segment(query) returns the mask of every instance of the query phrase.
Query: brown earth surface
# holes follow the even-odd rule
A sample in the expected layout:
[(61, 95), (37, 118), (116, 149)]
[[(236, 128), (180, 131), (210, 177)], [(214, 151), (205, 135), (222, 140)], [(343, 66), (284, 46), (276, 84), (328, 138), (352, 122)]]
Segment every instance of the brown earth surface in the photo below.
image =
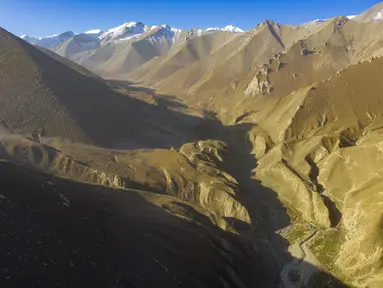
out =
[[(382, 208), (382, 152), (383, 102), (381, 76), (383, 71), (382, 44), (382, 23), (370, 23), (366, 14), (351, 20), (340, 16), (319, 24), (292, 26), (265, 21), (252, 30), (239, 35), (221, 32), (190, 39), (147, 61), (131, 71), (92, 70), (113, 79), (107, 81), (80, 66), (49, 51), (34, 47), (4, 30), (0, 30), (0, 160), (0, 218), (4, 229), (0, 238), (0, 253), (4, 255), (0, 277), (4, 287), (37, 286), (84, 287), (381, 287), (383, 260)], [(113, 68), (122, 61), (115, 58)]]

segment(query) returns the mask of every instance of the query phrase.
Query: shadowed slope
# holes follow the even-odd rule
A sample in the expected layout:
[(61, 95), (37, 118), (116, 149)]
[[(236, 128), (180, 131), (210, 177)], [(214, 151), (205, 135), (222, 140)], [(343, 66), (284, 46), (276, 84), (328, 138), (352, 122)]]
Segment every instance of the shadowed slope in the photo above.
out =
[[(272, 257), (267, 249), (259, 248), (247, 239), (234, 234), (224, 232), (216, 228), (204, 214), (191, 206), (174, 198), (135, 190), (115, 190), (87, 185), (57, 178), (5, 162), (0, 162), (0, 200), (2, 231), (0, 242), (0, 253), (4, 256), (0, 264), (0, 283), (5, 287), (18, 287), (27, 285), (29, 287), (97, 287), (142, 288), (159, 287), (259, 287), (269, 288), (277, 286), (277, 271), (272, 264)], [(308, 281), (308, 287), (345, 287), (339, 281), (307, 263), (303, 263), (297, 268), (316, 271)], [(286, 283), (298, 282), (292, 273), (282, 281)]]
[(1, 29), (0, 34), (0, 71), (1, 75), (0, 98), (1, 109), (0, 118), (3, 124), (13, 131), (21, 133), (36, 133), (45, 136), (66, 138), (72, 141), (79, 142), (94, 143), (102, 146), (115, 147), (138, 147), (142, 145), (148, 145), (152, 142), (159, 146), (169, 146), (182, 144), (192, 135), (194, 127), (203, 119), (198, 117), (183, 115), (161, 108), (113, 91), (105, 82), (80, 67), (57, 56), (53, 58), (20, 39)]
[(263, 287), (271, 287), (273, 280), (269, 276), (273, 271), (267, 256), (257, 252), (250, 242), (241, 239), (233, 234), (225, 233), (214, 227), (208, 218), (187, 204), (183, 203), (172, 197), (160, 196), (141, 191), (125, 190), (114, 190), (77, 183), (52, 177), (5, 162), (0, 162), (1, 177), (0, 200), (2, 230), (5, 234), (0, 238), (2, 259), (0, 266), (0, 283), (6, 287), (18, 287), (26, 285), (30, 287), (47, 287), (52, 286), (75, 287), (179, 287), (250, 287), (251, 283), (258, 283)]
[[(150, 61), (133, 71), (128, 77), (137, 81), (141, 81), (147, 83), (157, 82), (166, 78), (181, 69), (198, 61), (209, 61), (209, 57), (223, 47), (232, 41), (237, 41), (238, 35), (226, 32), (217, 32), (204, 35), (192, 39), (188, 41), (183, 45), (174, 49), (170, 53), (154, 59)], [(114, 75), (118, 78), (125, 75)]]

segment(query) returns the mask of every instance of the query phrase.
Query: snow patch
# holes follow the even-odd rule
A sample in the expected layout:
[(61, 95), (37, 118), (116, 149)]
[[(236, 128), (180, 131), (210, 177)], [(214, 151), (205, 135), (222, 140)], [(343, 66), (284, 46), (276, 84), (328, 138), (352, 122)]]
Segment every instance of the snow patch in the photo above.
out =
[(95, 30), (90, 30), (85, 32), (85, 34), (99, 34), (103, 31), (99, 29), (93, 29)]
[(204, 31), (201, 29), (197, 29), (195, 33), (196, 33), (197, 37), (201, 36), (202, 35)]
[(218, 27), (211, 27), (206, 29), (205, 28), (205, 32), (210, 32), (222, 30)]
[(45, 37), (40, 38), (34, 43), (32, 44), (36, 44), (38, 46), (50, 49), (52, 49), (60, 45), (69, 39), (75, 36), (76, 34), (70, 31), (57, 35), (53, 35)]
[(31, 37), (30, 37), (27, 35), (24, 35), (20, 36), (20, 38), (32, 44), (34, 44), (40, 40), (39, 38)]
[(310, 22), (311, 23), (323, 23), (329, 19), (316, 19)]
[(242, 33), (245, 31), (240, 28), (232, 25), (228, 25), (226, 26), (221, 28), (217, 27), (212, 27), (205, 29), (205, 32), (208, 33), (219, 31), (224, 31), (232, 33)]
[(59, 34), (54, 34), (49, 36), (43, 37), (41, 38), (53, 38), (59, 36)]
[[(182, 30), (170, 27), (170, 26), (165, 24), (160, 26), (161, 28), (159, 29), (151, 35), (151, 38), (158, 38), (163, 39), (169, 42), (170, 43), (174, 43), (175, 41), (182, 31)], [(156, 42), (158, 41), (157, 39)]]
[(141, 22), (128, 22), (114, 28), (108, 30), (101, 34), (100, 39), (102, 39), (104, 43), (109, 42), (115, 40), (129, 39), (134, 36), (141, 35), (145, 32), (150, 29), (150, 28)]
[(116, 42), (120, 42), (130, 40), (141, 36), (143, 34), (137, 34), (129, 37), (125, 37), (125, 38), (115, 40)]
[[(152, 30), (153, 34), (147, 36), (151, 37), (165, 39), (168, 43), (174, 43), (180, 36), (184, 30), (178, 29), (165, 24), (163, 25), (148, 26), (141, 22), (127, 22), (123, 24), (108, 30), (94, 29), (79, 33), (67, 32), (39, 38), (30, 37), (26, 34), (19, 37), (30, 43), (49, 49), (54, 49), (72, 37), (83, 35), (87, 35), (90, 37), (94, 37), (94, 40), (101, 44), (101, 45), (115, 41), (124, 41), (139, 37)], [(204, 29), (194, 29), (187, 32), (193, 37), (197, 37), (207, 33), (211, 33), (217, 31), (226, 31), (232, 33), (242, 33), (245, 31), (240, 28), (233, 25), (228, 25), (224, 27), (215, 27)], [(81, 43), (90, 48), (96, 48), (96, 43)]]
[(377, 13), (373, 18), (374, 21), (378, 21), (383, 20), (383, 9), (379, 12), (377, 12)]
[(245, 33), (243, 32), (245, 31), (240, 28), (232, 25), (228, 25), (224, 27), (223, 26), (222, 31), (225, 31), (233, 33)]

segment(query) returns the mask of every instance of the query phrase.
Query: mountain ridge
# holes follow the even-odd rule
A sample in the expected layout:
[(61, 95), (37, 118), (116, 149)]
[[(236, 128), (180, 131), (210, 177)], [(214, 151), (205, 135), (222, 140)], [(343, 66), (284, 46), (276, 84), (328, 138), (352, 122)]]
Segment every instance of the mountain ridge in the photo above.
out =
[[(45, 39), (51, 39), (59, 36), (65, 33), (73, 33), (73, 35), (84, 34), (95, 35), (106, 42), (108, 42), (108, 37), (110, 41), (116, 40), (123, 39), (126, 37), (121, 37), (122, 34), (127, 31), (132, 31), (136, 30), (136, 34), (142, 34), (145, 32), (161, 27), (165, 28), (171, 31), (186, 31), (197, 30), (199, 34), (207, 33), (217, 31), (224, 31), (234, 33), (241, 33), (246, 32), (240, 28), (233, 25), (228, 25), (221, 28), (218, 27), (202, 29), (198, 28), (194, 28), (190, 30), (184, 30), (172, 27), (166, 24), (155, 26), (149, 26), (141, 22), (126, 22), (118, 26), (108, 29), (104, 30), (98, 29), (94, 29), (79, 33), (75, 33), (70, 31), (57, 34), (49, 36), (41, 37), (36, 37), (28, 35), (23, 35), (19, 37), (23, 39), (32, 44), (36, 44), (35, 41), (37, 42), (43, 40), (47, 42), (49, 41)], [(38, 45), (47, 48), (54, 48), (53, 44), (49, 45), (49, 47), (43, 42)], [(111, 34), (115, 34), (110, 37)]]

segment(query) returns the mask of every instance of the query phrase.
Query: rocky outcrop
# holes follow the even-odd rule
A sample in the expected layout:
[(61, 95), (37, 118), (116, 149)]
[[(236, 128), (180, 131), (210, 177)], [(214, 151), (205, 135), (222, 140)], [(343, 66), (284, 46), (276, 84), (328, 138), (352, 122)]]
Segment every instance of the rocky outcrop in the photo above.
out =
[(116, 153), (111, 159), (109, 150), (100, 149), (93, 151), (91, 147), (84, 146), (84, 151), (71, 144), (62, 151), (46, 145), (15, 135), (3, 136), (0, 142), (0, 158), (34, 168), (56, 176), (90, 184), (123, 189), (143, 189), (162, 194), (166, 194), (200, 207), (212, 214), (215, 219), (227, 219), (229, 222), (216, 220), (216, 225), (224, 229), (230, 229), (234, 222), (229, 219), (234, 219), (250, 224), (250, 218), (247, 210), (236, 198), (239, 188), (237, 181), (222, 168), (227, 147), (222, 141), (202, 141), (183, 145), (178, 152), (174, 150), (149, 150), (138, 153), (122, 152)]
[(294, 211), (307, 222), (315, 223), (320, 226), (325, 227), (330, 227), (331, 223), (330, 218), (329, 211), (325, 204), (324, 200), (313, 184), (307, 176), (303, 174), (290, 162), (283, 157), (282, 146), (278, 145), (273, 148), (272, 150), (259, 160), (259, 164), (255, 171), (257, 179), (261, 181), (264, 186), (268, 187), (277, 192), (280, 199), (288, 208)]
[(236, 196), (239, 191), (239, 186), (236, 180), (229, 174), (221, 169), (224, 161), (224, 157), (227, 147), (225, 143), (217, 141), (200, 141), (196, 144), (187, 144), (181, 147), (180, 152), (183, 155), (195, 166), (197, 170), (203, 174), (197, 181), (193, 197), (198, 199), (197, 202), (203, 207), (209, 211), (215, 211), (219, 215), (240, 220), (246, 223), (250, 223), (250, 218), (248, 212), (244, 206), (236, 200)]
[(271, 71), (268, 66), (269, 65), (264, 65), (262, 68), (253, 79), (250, 83), (245, 91), (246, 96), (247, 95), (251, 95), (253, 96), (259, 94), (267, 94), (272, 92), (273, 90), (273, 86), (271, 82), (270, 83), (269, 75)]
[[(359, 146), (344, 148), (334, 152), (321, 161), (319, 166), (320, 170), (319, 179), (330, 198), (336, 202), (342, 213), (342, 229), (344, 233), (344, 240), (341, 244), (338, 254), (335, 260), (335, 264), (345, 276), (352, 280), (354, 285), (363, 286), (378, 273), (383, 264), (382, 260), (383, 254), (382, 237), (378, 231), (383, 224), (382, 219), (382, 209), (383, 197), (380, 192), (383, 188), (383, 170), (378, 159), (383, 157), (382, 149), (383, 143), (378, 140), (382, 132), (376, 130), (374, 136), (369, 134), (369, 140), (361, 138)], [(375, 138), (375, 144), (371, 141)]]

